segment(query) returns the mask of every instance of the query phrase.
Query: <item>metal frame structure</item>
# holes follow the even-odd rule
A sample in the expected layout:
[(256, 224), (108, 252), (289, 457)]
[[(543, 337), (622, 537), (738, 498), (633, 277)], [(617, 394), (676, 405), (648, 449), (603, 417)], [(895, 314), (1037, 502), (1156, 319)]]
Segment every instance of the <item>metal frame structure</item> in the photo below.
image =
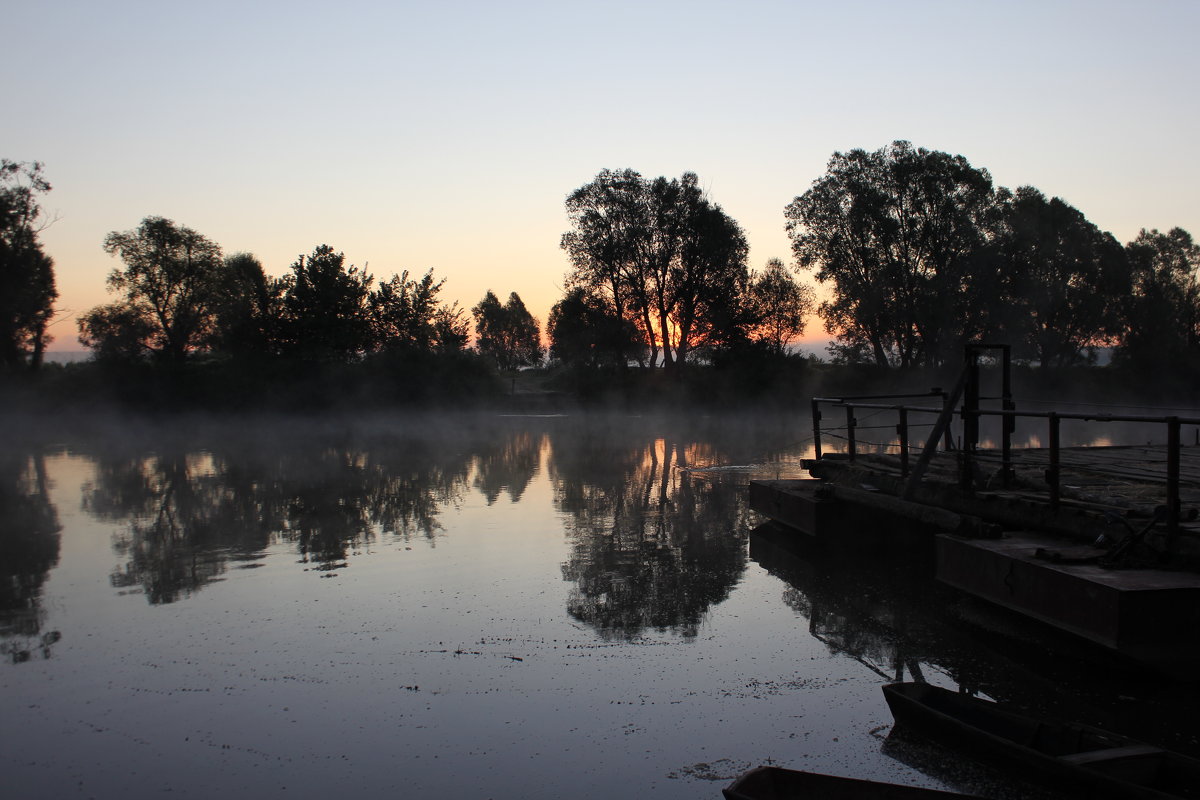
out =
[[(982, 417), (1002, 418), (1001, 473), (1004, 487), (1011, 486), (1014, 475), (1011, 442), (1017, 419), (1045, 419), (1047, 424), (1048, 464), (1045, 474), (1050, 508), (1057, 511), (1061, 504), (1061, 423), (1065, 420), (1092, 422), (1121, 422), (1161, 424), (1166, 426), (1167, 458), (1165, 525), (1168, 551), (1178, 535), (1181, 511), (1180, 494), (1181, 425), (1200, 425), (1200, 417), (1081, 413), (1049, 411), (1017, 411), (1011, 393), (1010, 351), (1008, 345), (970, 344), (966, 348), (963, 374), (953, 392), (948, 394), (940, 389), (918, 394), (848, 396), (843, 398), (817, 397), (812, 399), (813, 427), (816, 459), (822, 458), (821, 404), (844, 408), (846, 416), (847, 459), (854, 461), (857, 455), (855, 412), (859, 410), (892, 410), (899, 416), (896, 431), (899, 438), (901, 473), (911, 487), (919, 483), (927, 464), (942, 439), (945, 451), (954, 449), (949, 424), (960, 395), (963, 401), (957, 412), (963, 423), (960, 481), (961, 490), (968, 494), (974, 491), (973, 464), (979, 449), (979, 422)], [(1000, 350), (1002, 361), (1002, 391), (999, 397), (981, 397), (978, 355), (986, 350)], [(915, 413), (938, 416), (917, 466), (913, 468), (909, 463), (910, 415)], [(863, 401), (922, 397), (941, 396), (944, 402), (938, 407), (868, 402)], [(980, 408), (980, 400), (999, 399), (1003, 406), (999, 409)]]

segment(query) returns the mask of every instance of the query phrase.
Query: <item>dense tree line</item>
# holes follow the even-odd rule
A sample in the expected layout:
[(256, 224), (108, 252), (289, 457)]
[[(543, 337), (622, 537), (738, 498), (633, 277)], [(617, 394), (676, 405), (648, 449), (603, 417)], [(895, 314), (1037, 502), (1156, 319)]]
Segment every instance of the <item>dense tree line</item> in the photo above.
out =
[[(120, 296), (116, 302), (90, 310), (80, 318), (80, 341), (103, 359), (132, 361), (149, 360), (178, 364), (194, 356), (256, 358), (275, 356), (315, 362), (350, 362), (368, 355), (407, 352), (447, 355), (464, 352), (469, 343), (469, 320), (457, 303), (444, 303), (438, 298), (445, 282), (430, 271), (418, 278), (405, 271), (377, 284), (373, 276), (346, 261), (344, 254), (324, 244), (297, 258), (282, 278), (270, 279), (255, 256), (243, 252), (224, 257), (220, 246), (198, 232), (160, 217), (147, 217), (135, 230), (109, 233), (104, 249), (124, 264), (110, 273), (107, 287)], [(504, 370), (540, 359), (539, 326), (514, 292), (498, 321), (487, 315), (487, 326), (476, 308), (478, 350)]]
[[(515, 292), (504, 303), (491, 291), (469, 311), (441, 300), (445, 279), (403, 272), (381, 282), (323, 243), (275, 279), (251, 253), (227, 254), (205, 235), (162, 217), (146, 217), (136, 229), (110, 232), (102, 246), (121, 263), (106, 279), (114, 300), (79, 317), (79, 339), (101, 362), (176, 366), (198, 362), (352, 364), (375, 358), (451, 359), (468, 355), (509, 371), (548, 363), (598, 375), (659, 368), (676, 373), (688, 363), (759, 365), (786, 355), (815, 312), (837, 339), (829, 347), (834, 361), (890, 367), (937, 367), (957, 361), (963, 342), (981, 339), (1011, 343), (1017, 358), (1051, 368), (1091, 363), (1100, 347), (1112, 348), (1114, 364), (1130, 370), (1200, 372), (1200, 249), (1185, 230), (1145, 230), (1124, 247), (1065, 201), (1027, 186), (1012, 190), (995, 186), (989, 173), (958, 156), (897, 142), (873, 152), (858, 149), (832, 155), (825, 173), (784, 209), (796, 270), (773, 258), (760, 271), (749, 268), (747, 240), (739, 224), (708, 196), (695, 173), (649, 179), (632, 170), (604, 170), (565, 198), (569, 228), (560, 241), (570, 263), (561, 298), (550, 311), (543, 345), (541, 326)], [(0, 369), (26, 369), (40, 365), (56, 296), (53, 265), (37, 238), (46, 223), (37, 199), (50, 188), (39, 164), (0, 160)], [(821, 303), (800, 276), (806, 273), (825, 288)]]
[(1111, 346), (1116, 362), (1148, 370), (1200, 367), (1198, 270), (1200, 253), (1186, 230), (1144, 231), (1125, 248), (1060, 198), (1048, 199), (1034, 187), (995, 188), (988, 171), (971, 166), (965, 158), (897, 142), (872, 153), (861, 150), (833, 154), (826, 173), (785, 209), (796, 262), (832, 290), (818, 311), (837, 341), (832, 349), (838, 360), (901, 366), (938, 366), (956, 359), (964, 342), (980, 339), (1012, 343), (1016, 356), (1049, 367), (1089, 362), (1098, 347)]

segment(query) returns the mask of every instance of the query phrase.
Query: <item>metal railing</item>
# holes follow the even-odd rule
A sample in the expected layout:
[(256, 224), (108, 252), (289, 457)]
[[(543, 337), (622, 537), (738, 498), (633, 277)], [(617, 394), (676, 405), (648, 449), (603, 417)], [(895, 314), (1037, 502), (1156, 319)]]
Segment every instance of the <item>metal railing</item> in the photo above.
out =
[[(1180, 496), (1181, 426), (1200, 425), (1200, 417), (1058, 412), (1054, 411), (1018, 411), (1012, 408), (996, 409), (971, 408), (966, 402), (958, 412), (963, 424), (964, 438), (959, 453), (961, 461), (961, 485), (968, 493), (973, 486), (973, 461), (978, 453), (978, 431), (980, 417), (1000, 417), (1005, 421), (1002, 426), (1001, 473), (1004, 486), (1010, 486), (1014, 475), (1010, 436), (1015, 431), (1015, 420), (1023, 418), (1047, 420), (1048, 467), (1045, 472), (1050, 507), (1057, 511), (1061, 503), (1061, 423), (1065, 420), (1108, 423), (1119, 422), (1165, 425), (1166, 431), (1167, 468), (1166, 477), (1166, 513), (1167, 547), (1171, 547), (1178, 533), (1181, 509)], [(909, 462), (909, 413), (946, 415), (950, 401), (941, 389), (924, 394), (914, 395), (865, 396), (838, 398), (812, 398), (815, 457), (822, 458), (821, 403), (844, 408), (846, 416), (847, 458), (853, 462), (857, 457), (856, 410), (895, 411), (898, 416), (896, 429), (899, 440), (902, 478), (909, 478), (911, 473)], [(871, 399), (903, 399), (941, 394), (944, 398), (942, 407), (915, 406), (864, 402), (857, 401)], [(945, 450), (954, 449), (948, 428), (945, 434)]]

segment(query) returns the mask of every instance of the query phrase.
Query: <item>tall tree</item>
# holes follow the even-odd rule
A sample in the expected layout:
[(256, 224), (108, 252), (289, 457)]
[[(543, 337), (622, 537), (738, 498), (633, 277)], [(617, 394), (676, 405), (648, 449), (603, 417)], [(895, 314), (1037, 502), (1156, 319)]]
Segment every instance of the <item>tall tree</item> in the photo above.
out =
[(679, 249), (665, 273), (656, 275), (656, 283), (666, 286), (666, 292), (656, 292), (660, 329), (672, 332), (666, 339), (667, 363), (684, 364), (692, 350), (701, 347), (720, 347), (744, 340), (752, 323), (748, 302), (749, 273), (746, 263), (748, 245), (740, 226), (717, 205), (710, 202), (699, 189), (697, 176), (687, 172), (680, 181), (680, 199), (683, 219), (679, 235)]
[(649, 352), (649, 365), (657, 364), (661, 353), (664, 366), (682, 364), (695, 346), (724, 342), (742, 331), (741, 308), (749, 276), (744, 262), (748, 249), (740, 226), (705, 196), (694, 173), (686, 173), (679, 179), (656, 178), (650, 181), (629, 169), (620, 171), (602, 170), (593, 181), (568, 196), (566, 206), (572, 229), (563, 235), (561, 245), (568, 253), (574, 269), (568, 277), (568, 288), (580, 287), (602, 299), (617, 315), (636, 324)]
[(1166, 233), (1143, 229), (1135, 240), (1126, 246), (1132, 277), (1133, 290), (1125, 310), (1124, 333), (1115, 354), (1117, 362), (1154, 375), (1200, 369), (1200, 248), (1185, 229), (1175, 228)]
[(36, 370), (40, 365), (48, 341), (47, 326), (53, 314), (53, 304), (57, 297), (52, 259), (44, 253), (38, 235), (45, 224), (37, 196), (52, 188), (42, 175), (42, 166), (39, 162), (23, 163), (0, 158), (0, 367), (11, 369), (26, 366)]
[[(146, 217), (136, 230), (109, 233), (104, 242), (104, 251), (121, 258), (126, 267), (113, 270), (107, 280), (109, 292), (124, 293), (119, 312), (85, 316), (81, 324), (81, 342), (95, 343), (96, 323), (101, 316), (110, 323), (127, 322), (152, 333), (146, 338), (146, 347), (171, 361), (180, 362), (192, 351), (205, 344), (212, 331), (214, 315), (220, 296), (224, 260), (219, 246), (201, 234), (161, 217)], [(127, 331), (116, 337), (123, 340), (134, 338), (133, 332)]]
[(481, 301), (471, 310), (476, 322), (476, 347), (480, 353), (494, 360), (501, 370), (513, 370), (523, 366), (535, 366), (541, 362), (540, 328), (538, 322), (527, 309), (517, 293), (512, 291), (506, 304), (501, 305), (495, 294), (489, 290)]
[(640, 174), (630, 169), (615, 171), (605, 169), (591, 182), (576, 190), (567, 198), (566, 206), (572, 229), (563, 235), (560, 246), (568, 252), (574, 270), (568, 277), (568, 289), (578, 286), (603, 299), (618, 317), (629, 320), (636, 325), (650, 355), (649, 364), (655, 364), (660, 341), (649, 333), (645, 312), (648, 307), (644, 277), (638, 258), (648, 247), (645, 239), (649, 229), (644, 199), (645, 182)]
[(804, 284), (798, 283), (779, 258), (773, 258), (768, 261), (765, 269), (752, 277), (749, 293), (755, 327), (755, 338), (767, 344), (774, 352), (782, 354), (790, 341), (803, 334), (807, 317), (813, 313), (816, 304), (811, 288)]
[(1043, 367), (1066, 366), (1086, 360), (1086, 353), (1110, 340), (1117, 332), (1121, 323), (1120, 310), (1130, 290), (1128, 265), (1124, 249), (1112, 235), (1101, 231), (1080, 212), (1059, 198), (1049, 199), (1032, 187), (1020, 187), (1014, 194), (1002, 189), (998, 194), (999, 207), (991, 250), (996, 258), (996, 295), (1006, 302), (989, 304), (994, 325), (1023, 355), (1037, 359)]
[(821, 305), (820, 314), (842, 343), (851, 350), (866, 349), (880, 365), (939, 364), (952, 357), (958, 343), (978, 335), (977, 312), (986, 295), (981, 249), (995, 204), (991, 179), (986, 170), (973, 168), (965, 158), (897, 142), (872, 153), (861, 150), (833, 154), (825, 174), (784, 210), (796, 260), (802, 268), (815, 269), (818, 282), (833, 284), (832, 298)]
[(319, 245), (308, 258), (302, 255), (291, 266), (292, 273), (284, 278), (283, 310), (283, 341), (287, 351), (304, 358), (349, 359), (370, 348), (371, 332), (368, 303), (373, 278), (353, 265), (346, 266), (344, 254), (326, 245)]

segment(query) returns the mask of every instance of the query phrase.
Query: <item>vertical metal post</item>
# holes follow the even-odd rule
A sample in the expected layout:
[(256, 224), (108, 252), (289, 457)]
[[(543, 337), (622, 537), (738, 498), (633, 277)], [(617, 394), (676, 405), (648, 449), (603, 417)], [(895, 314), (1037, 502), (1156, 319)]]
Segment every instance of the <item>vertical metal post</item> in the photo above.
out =
[(964, 350), (964, 369), (966, 378), (961, 415), (963, 423), (963, 438), (961, 451), (959, 455), (959, 489), (970, 496), (974, 487), (972, 462), (977, 448), (979, 421), (979, 369), (976, 349), (968, 343)]
[(1181, 434), (1179, 417), (1167, 417), (1168, 434), (1167, 441), (1167, 514), (1166, 524), (1167, 532), (1166, 552), (1173, 552), (1179, 526), (1180, 510), (1180, 487)]
[(976, 450), (979, 436), (979, 417), (978, 413), (980, 398), (978, 354), (973, 346), (967, 345), (965, 351), (965, 366), (968, 376), (963, 401), (962, 415), (964, 428), (963, 433), (963, 450), (971, 454)]
[(821, 415), (818, 399), (814, 398), (811, 401), (811, 409), (814, 443), (814, 458), (818, 460), (822, 457), (822, 447), (820, 425)]
[[(948, 452), (953, 450), (953, 439), (951, 430), (949, 425), (947, 425), (944, 432), (943, 449)], [(941, 390), (940, 395), (942, 399), (943, 412), (951, 402), (949, 393)]]
[[(1012, 486), (1014, 478), (1011, 450), (1011, 438), (1016, 426), (1016, 416), (1005, 415), (1002, 419), (1002, 466), (1001, 470), (1002, 486), (1007, 489)], [(1002, 410), (1007, 411), (1015, 411), (1015, 404), (1012, 397), (1011, 378), (1011, 347), (1005, 344), (1002, 348)]]
[(902, 478), (907, 478), (909, 474), (909, 459), (908, 426), (907, 408), (903, 406), (897, 406), (899, 417), (897, 428), (899, 439), (901, 466), (901, 474)]
[(853, 406), (847, 404), (846, 408), (846, 422), (849, 460), (853, 462), (856, 457), (856, 436), (855, 427), (856, 423)]
[(1050, 508), (1057, 512), (1060, 502), (1060, 420), (1056, 412), (1049, 412), (1048, 416), (1049, 430), (1049, 467), (1046, 472), (1046, 480), (1049, 485)]

